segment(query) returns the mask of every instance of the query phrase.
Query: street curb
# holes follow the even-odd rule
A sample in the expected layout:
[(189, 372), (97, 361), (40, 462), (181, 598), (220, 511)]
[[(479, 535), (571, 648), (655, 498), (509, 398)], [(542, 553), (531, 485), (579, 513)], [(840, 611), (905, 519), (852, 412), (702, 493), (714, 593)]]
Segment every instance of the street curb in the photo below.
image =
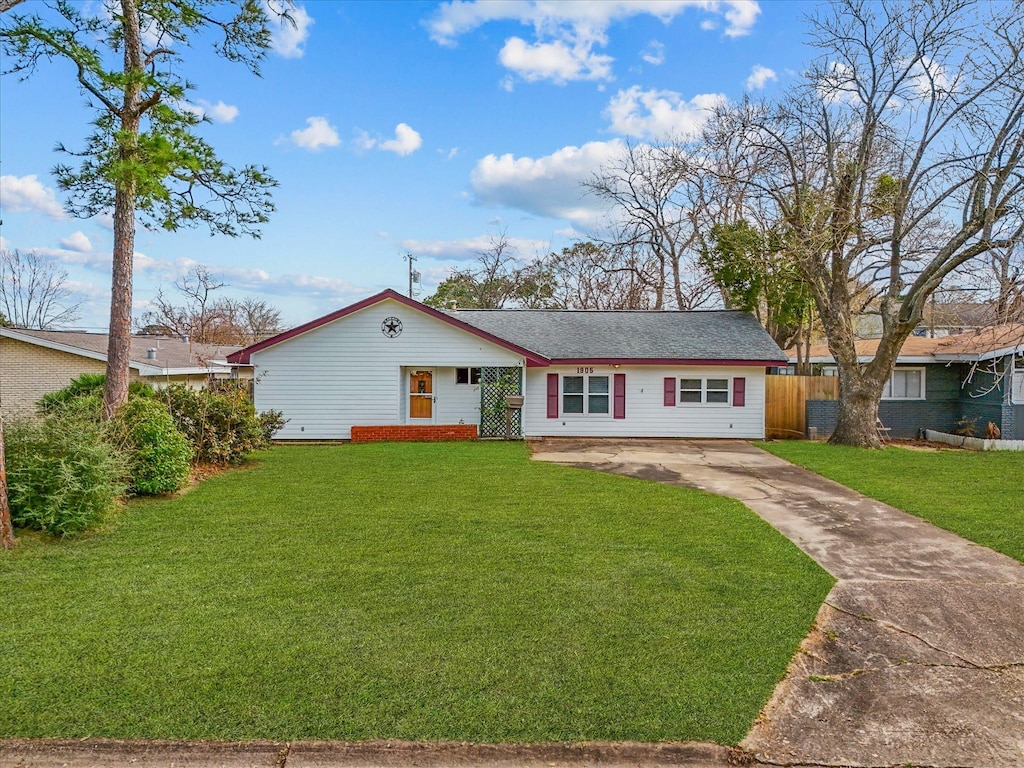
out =
[(525, 767), (534, 765), (539, 768), (596, 766), (614, 768), (619, 766), (661, 768), (721, 768), (752, 763), (749, 755), (741, 750), (710, 743), (694, 742), (669, 743), (601, 742), (516, 744), (482, 744), (467, 742), (425, 742), (382, 740), (356, 742), (312, 741), (280, 742), (268, 741), (219, 742), (215, 741), (83, 739), (0, 739), (0, 768), (13, 768), (163, 768), (387, 768), (461, 766)]

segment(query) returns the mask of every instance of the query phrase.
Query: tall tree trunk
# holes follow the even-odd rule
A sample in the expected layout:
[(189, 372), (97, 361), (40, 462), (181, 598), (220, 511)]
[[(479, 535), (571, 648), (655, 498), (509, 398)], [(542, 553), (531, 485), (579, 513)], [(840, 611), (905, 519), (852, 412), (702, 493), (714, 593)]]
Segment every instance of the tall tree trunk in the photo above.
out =
[(878, 411), (881, 389), (866, 378), (861, 377), (859, 381), (850, 381), (855, 376), (845, 375), (840, 366), (840, 390), (838, 404), (837, 424), (829, 442), (833, 444), (871, 448), (881, 448), (882, 444), (877, 427)]
[[(104, 393), (104, 417), (109, 420), (128, 399), (133, 285), (133, 262), (135, 231), (136, 181), (129, 170), (116, 184), (114, 215), (114, 237), (112, 263), (112, 284), (106, 374)], [(138, 153), (139, 107), (141, 84), (139, 79), (143, 66), (140, 21), (135, 0), (121, 0), (122, 15), (121, 22), (124, 32), (124, 58), (126, 81), (121, 117), (121, 131), (119, 137), (119, 156), (124, 168), (131, 169)]]
[(5, 452), (5, 447), (3, 427), (3, 418), (0, 414), (0, 548), (7, 550), (13, 549), (16, 543), (12, 524), (9, 504), (8, 489), (6, 477)]

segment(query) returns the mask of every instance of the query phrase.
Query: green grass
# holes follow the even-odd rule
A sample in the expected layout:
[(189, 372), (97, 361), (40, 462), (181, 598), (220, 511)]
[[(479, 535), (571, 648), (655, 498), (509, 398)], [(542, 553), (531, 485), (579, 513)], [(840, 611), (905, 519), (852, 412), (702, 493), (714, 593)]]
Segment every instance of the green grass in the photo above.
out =
[(264, 454), (258, 465), (218, 476), (178, 499), (131, 503), (110, 529), (73, 542), (26, 541), (13, 555), (0, 556), (0, 735), (35, 737), (350, 739), (393, 738), (523, 742), (584, 739), (707, 740), (733, 744), (743, 737), (805, 634), (832, 581), (824, 572), (741, 504), (720, 497), (624, 478), (532, 462), (519, 444), (282, 446)]
[(938, 526), (1024, 562), (1024, 453), (944, 450), (929, 452), (890, 447), (882, 451), (853, 448), (801, 441), (759, 444), (765, 450), (881, 501), (922, 518)]

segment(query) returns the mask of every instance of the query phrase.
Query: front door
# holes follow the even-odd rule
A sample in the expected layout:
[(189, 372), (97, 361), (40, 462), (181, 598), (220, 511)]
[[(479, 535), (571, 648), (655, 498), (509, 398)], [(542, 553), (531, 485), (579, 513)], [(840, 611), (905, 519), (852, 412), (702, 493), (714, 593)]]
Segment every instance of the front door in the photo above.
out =
[(409, 422), (432, 422), (434, 417), (433, 370), (410, 370), (409, 375)]

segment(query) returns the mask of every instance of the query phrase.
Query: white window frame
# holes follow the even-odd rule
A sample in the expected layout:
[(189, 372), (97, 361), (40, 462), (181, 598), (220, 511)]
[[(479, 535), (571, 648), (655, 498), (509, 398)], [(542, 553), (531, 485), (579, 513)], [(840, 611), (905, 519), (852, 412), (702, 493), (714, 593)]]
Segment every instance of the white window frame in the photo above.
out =
[[(598, 374), (562, 374), (560, 378), (560, 409), (563, 417), (571, 418), (576, 417), (603, 418), (612, 416), (612, 387), (613, 383), (611, 375), (605, 374)], [(570, 412), (565, 409), (565, 395), (583, 397), (583, 412)], [(590, 398), (593, 396), (606, 397), (608, 405), (608, 411), (590, 413)], [(583, 392), (565, 392), (564, 382), (568, 378), (583, 378)], [(590, 379), (602, 378), (607, 380), (609, 386), (605, 392), (592, 393), (590, 389)]]
[[(922, 401), (926, 400), (927, 387), (926, 386), (926, 367), (922, 366), (897, 366), (886, 383), (880, 400), (889, 401)], [(920, 388), (918, 396), (897, 397), (892, 395), (893, 385), (893, 380), (897, 372), (910, 372), (915, 371), (920, 372)]]
[[(464, 386), (479, 386), (482, 379), (482, 368), (478, 366), (457, 366), (455, 369), (455, 386), (463, 387)], [(467, 370), (467, 382), (461, 384), (458, 380), (458, 372), (461, 370)], [(475, 370), (478, 372), (477, 380), (474, 384), (472, 372)]]
[(1024, 352), (1015, 356), (1014, 361), (1011, 378), (1011, 403), (1018, 405), (1024, 405)]
[[(695, 375), (681, 375), (676, 378), (676, 407), (726, 407), (732, 404), (733, 376)], [(689, 401), (684, 401), (682, 397), (682, 384), (683, 380), (692, 381), (700, 381), (700, 394), (701, 398), (699, 402)], [(708, 392), (725, 392), (727, 399), (723, 402), (708, 402)], [(711, 380), (723, 380), (727, 383), (725, 389), (709, 389), (708, 384)], [(696, 392), (696, 389), (688, 389), (687, 392)]]
[[(882, 393), (881, 400), (886, 401), (900, 401), (905, 402), (926, 400), (927, 390), (926, 384), (927, 370), (927, 366), (901, 366), (894, 367), (893, 375), (887, 381)], [(920, 396), (912, 397), (895, 397), (891, 396), (892, 388), (892, 379), (897, 371), (921, 371), (921, 381)], [(838, 376), (838, 366), (827, 366), (822, 369), (823, 376)]]

